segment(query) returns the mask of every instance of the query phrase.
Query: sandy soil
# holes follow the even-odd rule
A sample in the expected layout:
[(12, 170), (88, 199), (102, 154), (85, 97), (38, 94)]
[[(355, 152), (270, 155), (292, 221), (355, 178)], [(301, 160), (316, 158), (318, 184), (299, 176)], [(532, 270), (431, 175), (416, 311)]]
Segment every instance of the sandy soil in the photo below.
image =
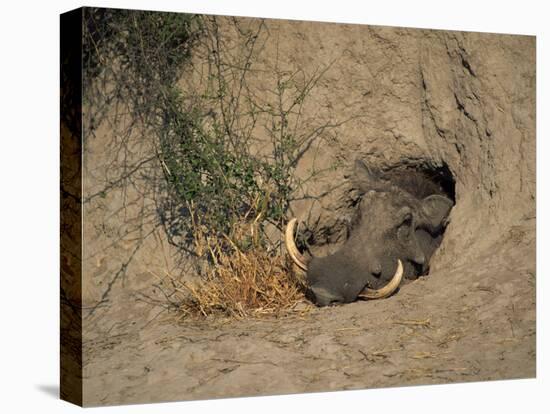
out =
[(127, 314), (113, 315), (120, 324), (115, 335), (107, 335), (85, 343), (85, 402), (93, 405), (290, 393), (532, 377), (535, 373), (535, 311), (534, 224), (532, 220), (514, 228), (506, 238), (468, 264), (434, 274), (407, 285), (396, 295), (383, 301), (359, 302), (344, 306), (316, 309), (302, 318), (293, 317), (265, 320), (189, 322), (179, 325), (127, 319)]
[[(138, 243), (124, 230), (140, 218), (121, 213), (122, 203), (139, 208), (143, 198), (131, 190), (110, 194), (85, 206), (84, 309), (84, 405), (97, 405), (274, 394), (534, 377), (536, 364), (535, 299), (535, 67), (534, 38), (528, 37), (276, 21), (269, 22), (260, 64), (272, 63), (276, 52), (279, 63), (309, 71), (333, 62), (304, 112), (343, 119), (359, 112), (365, 116), (343, 125), (333, 139), (313, 149), (298, 166), (297, 174), (305, 175), (310, 167), (361, 158), (382, 166), (426, 160), (435, 165), (445, 162), (456, 178), (456, 202), (442, 246), (432, 260), (432, 271), (428, 276), (406, 285), (392, 298), (321, 309), (315, 308), (302, 317), (258, 320), (187, 320), (177, 325), (159, 306), (162, 296), (151, 272), (180, 267), (162, 235), (155, 233)], [(111, 163), (109, 126), (101, 127), (85, 158), (85, 193), (92, 194), (105, 183), (105, 167)], [(316, 217), (330, 229), (347, 213), (341, 202), (344, 189), (336, 189), (313, 201), (303, 200), (292, 204), (293, 213), (301, 219)], [(346, 182), (347, 168), (334, 170), (304, 191), (323, 193), (329, 182)], [(341, 242), (337, 233), (329, 237), (318, 251)]]

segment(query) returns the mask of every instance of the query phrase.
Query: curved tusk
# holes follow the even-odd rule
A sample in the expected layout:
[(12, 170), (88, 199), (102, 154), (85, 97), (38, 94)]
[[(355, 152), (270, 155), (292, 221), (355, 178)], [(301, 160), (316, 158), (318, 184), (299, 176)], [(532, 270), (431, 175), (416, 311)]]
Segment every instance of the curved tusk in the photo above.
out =
[(285, 233), (285, 245), (288, 252), (292, 260), (301, 270), (306, 271), (308, 270), (307, 262), (303, 255), (301, 254), (296, 246), (294, 239), (294, 233), (297, 221), (297, 219), (293, 218), (288, 222)]
[(377, 299), (384, 298), (389, 296), (397, 289), (401, 282), (403, 274), (403, 267), (401, 262), (398, 258), (398, 263), (396, 271), (390, 282), (386, 285), (380, 289), (375, 289), (365, 288), (358, 296), (358, 298), (365, 299)]

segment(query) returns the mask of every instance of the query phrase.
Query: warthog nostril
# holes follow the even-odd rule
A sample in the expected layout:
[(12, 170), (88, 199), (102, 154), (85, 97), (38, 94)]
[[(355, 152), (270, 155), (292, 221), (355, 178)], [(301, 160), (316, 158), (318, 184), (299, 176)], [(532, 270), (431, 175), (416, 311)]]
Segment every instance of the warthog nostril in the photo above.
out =
[(373, 266), (371, 273), (375, 276), (379, 278), (382, 272), (382, 267), (380, 263), (375, 263)]

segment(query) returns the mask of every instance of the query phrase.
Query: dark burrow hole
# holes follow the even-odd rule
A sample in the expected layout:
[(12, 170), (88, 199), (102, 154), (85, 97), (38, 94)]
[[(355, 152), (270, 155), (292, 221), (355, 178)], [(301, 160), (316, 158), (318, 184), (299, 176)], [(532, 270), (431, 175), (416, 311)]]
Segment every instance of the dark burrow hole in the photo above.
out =
[(447, 164), (443, 164), (442, 166), (433, 168), (429, 168), (427, 167), (423, 169), (424, 174), (435, 183), (440, 186), (445, 195), (449, 197), (453, 202), (453, 206), (456, 202), (455, 183), (454, 177)]
[[(453, 174), (445, 162), (440, 166), (436, 166), (426, 163), (427, 164), (405, 165), (397, 165), (383, 170), (382, 177), (386, 177), (393, 181), (399, 182), (400, 186), (406, 190), (410, 191), (420, 198), (433, 194), (438, 194), (443, 195), (451, 199), (454, 205), (456, 201), (455, 184), (455, 180)], [(414, 188), (413, 192), (410, 188)]]

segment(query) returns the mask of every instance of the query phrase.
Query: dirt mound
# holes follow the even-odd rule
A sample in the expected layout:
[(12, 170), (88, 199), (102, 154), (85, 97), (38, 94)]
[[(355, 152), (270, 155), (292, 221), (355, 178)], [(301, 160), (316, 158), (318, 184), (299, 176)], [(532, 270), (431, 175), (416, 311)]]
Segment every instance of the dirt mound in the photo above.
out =
[[(303, 392), (371, 387), (532, 377), (535, 371), (535, 37), (266, 20), (262, 31), (256, 85), (267, 97), (272, 80), (265, 67), (313, 74), (321, 67), (324, 75), (301, 110), (305, 124), (321, 117), (339, 126), (311, 145), (297, 164), (297, 174), (303, 178), (318, 170), (317, 179), (305, 183), (291, 207), (292, 214), (316, 227), (317, 237), (316, 255), (335, 250), (344, 239), (345, 223), (351, 208), (347, 202), (352, 165), (356, 157), (383, 169), (400, 166), (449, 171), (455, 183), (455, 205), (441, 246), (432, 259), (430, 275), (405, 286), (390, 299), (312, 310), (306, 316), (264, 320), (187, 322), (177, 325), (165, 318), (163, 293), (151, 271), (189, 270), (159, 233), (138, 242), (125, 236), (124, 228), (140, 217), (120, 217), (121, 194), (95, 198), (85, 209), (84, 308), (84, 403), (92, 405)], [(106, 182), (103, 175), (113, 154), (105, 150), (112, 135), (107, 125), (100, 127), (85, 159), (85, 193), (92, 194)], [(123, 199), (140, 207), (144, 200), (130, 188)], [(234, 36), (231, 19), (219, 19), (228, 37)], [(237, 19), (245, 28), (257, 27), (259, 20)], [(191, 77), (180, 82), (186, 89), (198, 79)]]

